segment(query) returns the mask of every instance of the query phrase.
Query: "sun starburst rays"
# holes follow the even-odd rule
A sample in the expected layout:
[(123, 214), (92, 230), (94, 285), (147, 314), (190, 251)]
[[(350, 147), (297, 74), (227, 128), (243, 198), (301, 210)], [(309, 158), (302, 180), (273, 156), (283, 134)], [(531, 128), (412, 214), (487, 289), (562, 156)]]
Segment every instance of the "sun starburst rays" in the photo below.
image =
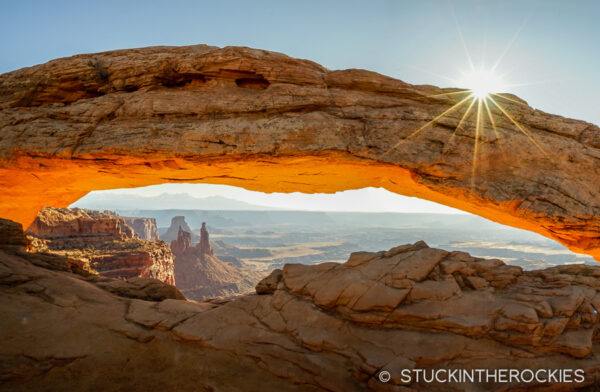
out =
[[(548, 155), (542, 146), (525, 126), (519, 123), (510, 109), (513, 105), (520, 105), (529, 108), (528, 104), (512, 96), (500, 92), (512, 87), (532, 84), (509, 84), (504, 80), (508, 73), (501, 74), (497, 72), (500, 64), (506, 56), (517, 39), (526, 22), (518, 29), (491, 67), (485, 67), (485, 45), (480, 59), (480, 66), (476, 67), (457, 19), (452, 11), (459, 39), (466, 56), (466, 64), (468, 72), (463, 74), (459, 81), (446, 76), (434, 74), (439, 77), (451, 81), (456, 85), (468, 87), (467, 89), (453, 90), (424, 96), (428, 98), (439, 98), (439, 103), (450, 101), (454, 104), (437, 115), (415, 130), (411, 132), (382, 154), (384, 156), (399, 148), (404, 143), (425, 131), (434, 128), (436, 123), (446, 129), (458, 119), (456, 126), (451, 125), (454, 129), (442, 148), (442, 158), (446, 157), (452, 145), (457, 134), (474, 140), (473, 145), (471, 169), (471, 188), (475, 187), (480, 162), (487, 162), (502, 156), (497, 153), (503, 151), (507, 145), (506, 138), (501, 138), (501, 131), (509, 133), (511, 128), (516, 128), (526, 139), (532, 145), (548, 160)], [(483, 146), (490, 144), (485, 150), (489, 154), (485, 156)], [(474, 121), (472, 112), (476, 104), (476, 111)], [(441, 122), (444, 117), (450, 117), (450, 121)], [(435, 140), (439, 142), (439, 136), (435, 136)], [(431, 72), (420, 69), (420, 71)]]
[(477, 108), (477, 112), (475, 132), (475, 138), (473, 152), (472, 170), (471, 177), (471, 187), (475, 186), (475, 180), (476, 174), (478, 153), (479, 143), (479, 137), (480, 133), (481, 121), (482, 101), (486, 98), (477, 98), (476, 101), (478, 106)]
[[(513, 126), (521, 133), (546, 157), (549, 157), (540, 144), (526, 128), (518, 122), (515, 118), (499, 100), (505, 100), (509, 103), (528, 106), (523, 102), (506, 96), (506, 95), (485, 90), (476, 92), (472, 89), (430, 95), (427, 97), (438, 97), (465, 94), (467, 95), (456, 103), (436, 116), (432, 119), (412, 132), (386, 151), (383, 155), (387, 155), (405, 142), (431, 127), (431, 128), (444, 117), (448, 117), (451, 113), (459, 111), (461, 107), (465, 108), (454, 130), (445, 144), (450, 145), (459, 131), (464, 136), (469, 130), (474, 128), (473, 135), (474, 140), (471, 173), (471, 187), (475, 188), (479, 163), (481, 159), (480, 155), (482, 152), (481, 148), (486, 136), (490, 136), (493, 131), (492, 140), (498, 142), (497, 146), (501, 149), (501, 136), (498, 124), (502, 117), (506, 117)], [(474, 115), (474, 126), (469, 120)], [(473, 109), (476, 105), (476, 109), (473, 115)], [(493, 110), (491, 105), (498, 109)], [(471, 126), (465, 126), (470, 122)]]
[(451, 144), (457, 132), (461, 129), (462, 125), (469, 114), (472, 108), (477, 100), (475, 99), (473, 94), (471, 94), (466, 98), (471, 100), (471, 102), (467, 108), (467, 109), (459, 121), (452, 134), (448, 140), (448, 144)]
[(498, 97), (526, 107), (528, 106), (527, 104), (523, 102), (509, 97), (505, 94), (495, 93), (491, 93), (488, 95)]
[(433, 124), (441, 118), (447, 115), (454, 110), (460, 107), (461, 105), (472, 97), (472, 95), (468, 95), (468, 96), (460, 101), (431, 120), (410, 134), (405, 138), (401, 140), (381, 155), (384, 156), (388, 154), (400, 146), (402, 143), (416, 135), (425, 129)]
[(549, 157), (545, 151), (541, 146), (524, 128), (519, 122), (514, 119), (512, 115), (507, 112), (505, 108), (504, 108), (495, 100), (491, 97), (492, 96), (488, 97), (493, 104), (519, 129), (538, 149), (544, 156)]
[(488, 100), (486, 99), (483, 100), (485, 106), (488, 117), (489, 120), (495, 135), (496, 139), (499, 140), (500, 138), (497, 128), (488, 104)]

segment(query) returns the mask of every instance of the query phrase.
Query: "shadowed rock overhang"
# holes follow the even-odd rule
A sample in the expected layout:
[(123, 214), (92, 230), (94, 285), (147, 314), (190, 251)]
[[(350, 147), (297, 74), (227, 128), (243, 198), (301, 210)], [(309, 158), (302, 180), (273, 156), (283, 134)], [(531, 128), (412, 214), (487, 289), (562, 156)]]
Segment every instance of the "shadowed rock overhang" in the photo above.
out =
[(247, 48), (198, 46), (154, 47), (73, 56), (0, 75), (0, 188), (0, 216), (29, 225), (43, 206), (65, 207), (92, 190), (143, 186), (168, 182), (228, 184), (265, 192), (332, 192), (371, 186), (448, 205), (504, 224), (540, 233), (578, 252), (600, 257), (600, 198), (597, 191), (600, 178), (600, 129), (595, 125), (541, 112), (511, 94), (496, 95), (483, 110), (473, 109), (468, 91), (412, 85), (365, 70), (331, 71), (311, 61), (295, 59), (282, 54)]

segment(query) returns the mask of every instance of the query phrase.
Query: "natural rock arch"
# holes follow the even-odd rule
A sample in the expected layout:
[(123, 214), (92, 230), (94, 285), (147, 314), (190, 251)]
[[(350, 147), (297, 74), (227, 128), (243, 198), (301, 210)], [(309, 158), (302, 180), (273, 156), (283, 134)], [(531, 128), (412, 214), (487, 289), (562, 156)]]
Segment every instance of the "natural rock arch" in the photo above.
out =
[(412, 85), (365, 70), (330, 71), (315, 63), (267, 51), (235, 47), (218, 48), (201, 45), (184, 47), (153, 47), (74, 56), (0, 75), (0, 188), (0, 216), (29, 225), (42, 205), (67, 206), (92, 190), (141, 186), (169, 182), (198, 182), (227, 184), (267, 192), (329, 192), (373, 186), (455, 207), (507, 225), (534, 231), (558, 241), (573, 250), (600, 258), (600, 197), (597, 190), (600, 177), (600, 129), (595, 125), (540, 112), (510, 94), (494, 98), (503, 107), (490, 105), (490, 116), (477, 121), (476, 111), (467, 112), (468, 103), (448, 112), (453, 105), (466, 99), (467, 91)]

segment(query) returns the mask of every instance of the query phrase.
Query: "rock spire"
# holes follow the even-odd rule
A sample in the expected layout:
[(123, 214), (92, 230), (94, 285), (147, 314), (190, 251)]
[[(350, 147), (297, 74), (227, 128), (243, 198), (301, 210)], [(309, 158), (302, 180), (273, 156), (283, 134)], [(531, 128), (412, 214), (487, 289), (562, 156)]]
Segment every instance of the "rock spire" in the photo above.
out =
[(209, 239), (209, 234), (206, 228), (206, 224), (207, 223), (203, 222), (202, 225), (200, 232), (200, 240), (197, 246), (199, 248), (202, 255), (208, 254), (209, 255), (213, 255), (213, 250), (210, 244)]

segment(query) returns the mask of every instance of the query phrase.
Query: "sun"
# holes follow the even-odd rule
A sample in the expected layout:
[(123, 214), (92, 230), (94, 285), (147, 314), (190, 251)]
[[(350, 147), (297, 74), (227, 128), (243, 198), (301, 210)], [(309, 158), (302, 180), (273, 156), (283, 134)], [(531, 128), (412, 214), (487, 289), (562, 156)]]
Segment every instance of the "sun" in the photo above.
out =
[(459, 85), (466, 87), (471, 90), (472, 94), (477, 98), (481, 99), (489, 97), (490, 94), (498, 93), (502, 91), (504, 86), (503, 83), (502, 78), (490, 70), (474, 70), (469, 73), (464, 75)]
[(515, 128), (525, 136), (546, 159), (551, 159), (542, 146), (534, 137), (525, 126), (521, 125), (511, 113), (510, 104), (526, 105), (521, 101), (513, 98), (507, 93), (511, 88), (519, 85), (505, 82), (503, 78), (507, 73), (498, 75), (495, 71), (517, 37), (518, 31), (513, 38), (492, 66), (488, 68), (482, 61), (479, 66), (475, 66), (459, 27), (459, 35), (465, 51), (470, 71), (463, 73), (461, 78), (454, 78), (438, 75), (452, 82), (455, 87), (449, 92), (443, 92), (432, 94), (427, 97), (454, 100), (454, 104), (435, 115), (430, 120), (402, 138), (387, 150), (382, 152), (382, 156), (386, 155), (399, 148), (403, 143), (436, 126), (441, 118), (452, 117), (457, 120), (457, 125), (450, 134), (446, 144), (450, 145), (460, 132), (464, 135), (470, 133), (474, 141), (472, 162), (471, 187), (475, 187), (479, 161), (480, 145), (495, 145), (498, 151), (503, 148), (501, 140), (502, 134), (501, 129), (496, 124), (504, 118)]
[[(489, 69), (481, 68), (477, 69), (471, 64), (471, 72), (463, 74), (460, 80), (450, 79), (462, 88), (453, 91), (429, 95), (429, 97), (448, 97), (455, 96), (459, 97), (453, 105), (436, 115), (432, 119), (401, 139), (394, 145), (382, 154), (385, 155), (396, 149), (403, 143), (424, 131), (433, 127), (441, 118), (449, 116), (463, 108), (462, 114), (458, 114), (458, 124), (447, 140), (449, 144), (456, 136), (458, 131), (465, 132), (472, 131), (474, 140), (471, 181), (471, 186), (475, 188), (479, 160), (480, 146), (485, 135), (489, 139), (495, 136), (495, 140), (500, 140), (501, 136), (496, 124), (504, 116), (548, 159), (548, 154), (523, 125), (516, 120), (505, 105), (507, 101), (523, 105), (521, 101), (516, 100), (502, 93), (513, 85), (505, 83), (500, 76), (494, 72), (496, 66)], [(456, 113), (451, 115), (456, 117)]]

